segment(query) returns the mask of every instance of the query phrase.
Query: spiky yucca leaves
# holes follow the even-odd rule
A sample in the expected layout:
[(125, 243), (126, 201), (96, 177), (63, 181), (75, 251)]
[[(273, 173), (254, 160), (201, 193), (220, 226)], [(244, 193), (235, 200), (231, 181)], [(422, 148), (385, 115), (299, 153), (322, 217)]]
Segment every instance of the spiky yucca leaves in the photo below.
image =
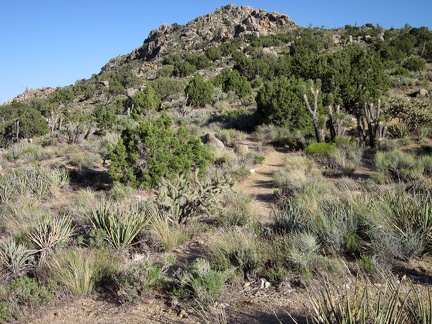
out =
[(55, 217), (49, 215), (45, 215), (36, 222), (35, 226), (29, 229), (27, 233), (27, 236), (36, 247), (38, 253), (40, 253), (40, 260), (45, 261), (47, 255), (58, 245), (67, 241), (72, 236), (74, 229), (71, 218), (67, 216)]
[(55, 196), (59, 193), (60, 189), (68, 183), (69, 177), (67, 170), (62, 168), (51, 168), (38, 165), (34, 165), (33, 167), (27, 170), (17, 172), (17, 171), (7, 174), (4, 177), (0, 178), (0, 199), (2, 203), (6, 203), (12, 198), (17, 196), (30, 194), (40, 199), (46, 198), (49, 196)]
[(201, 181), (198, 177), (198, 170), (197, 170), (192, 178), (188, 178), (183, 175), (178, 175), (172, 180), (162, 179), (157, 192), (157, 203), (161, 209), (165, 211), (171, 222), (175, 223), (184, 224), (193, 217), (201, 213), (208, 211), (208, 208), (217, 206), (220, 201), (220, 194), (232, 188), (233, 182), (228, 176), (222, 176), (216, 179), (209, 181)]
[(0, 266), (2, 270), (6, 270), (8, 273), (14, 277), (18, 276), (25, 272), (29, 267), (29, 260), (31, 255), (31, 251), (21, 244), (17, 244), (13, 238), (7, 241), (0, 244)]
[(91, 213), (87, 215), (87, 219), (93, 228), (103, 230), (105, 239), (116, 249), (125, 249), (134, 243), (134, 241), (151, 219), (152, 214), (148, 207), (135, 203), (122, 203), (109, 200), (102, 200), (92, 211)]
[(362, 277), (352, 284), (337, 282), (332, 282), (328, 279), (322, 279), (320, 283), (320, 287), (318, 291), (308, 290), (313, 314), (311, 317), (313, 323), (322, 323), (326, 324), (335, 323), (374, 323), (378, 324), (397, 323), (406, 323), (410, 324), (419, 323), (429, 323), (432, 319), (432, 297), (430, 293), (425, 296), (421, 295), (419, 291), (411, 281), (399, 281), (391, 275), (384, 275), (384, 284), (377, 286), (363, 281), (368, 279)]

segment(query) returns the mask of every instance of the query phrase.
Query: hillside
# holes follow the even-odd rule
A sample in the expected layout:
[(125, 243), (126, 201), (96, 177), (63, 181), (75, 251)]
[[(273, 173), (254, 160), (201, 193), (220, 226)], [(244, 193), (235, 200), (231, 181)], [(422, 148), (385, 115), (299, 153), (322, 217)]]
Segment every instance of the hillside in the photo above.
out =
[(73, 86), (27, 90), (0, 108), (0, 281), (0, 322), (53, 323), (78, 321), (92, 323), (154, 322), (209, 323), (372, 322), (376, 320), (410, 323), (429, 323), (432, 315), (430, 288), (432, 273), (430, 252), (432, 240), (432, 96), (432, 32), (426, 28), (387, 29), (371, 24), (330, 29), (299, 26), (286, 15), (243, 6), (228, 5), (183, 25), (163, 25), (151, 32), (140, 47), (111, 60), (89, 79), (77, 80)]

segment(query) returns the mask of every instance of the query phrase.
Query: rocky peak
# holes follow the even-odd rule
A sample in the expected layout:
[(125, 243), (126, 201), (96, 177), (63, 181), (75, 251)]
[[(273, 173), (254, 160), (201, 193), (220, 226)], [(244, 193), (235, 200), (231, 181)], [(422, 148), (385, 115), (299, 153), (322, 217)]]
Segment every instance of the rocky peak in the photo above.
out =
[(177, 24), (169, 25), (164, 24), (157, 29), (151, 31), (143, 46), (130, 53), (128, 58), (131, 59), (139, 58), (148, 60), (166, 54), (170, 48), (178, 48), (184, 50), (193, 50), (199, 48), (208, 43), (219, 43), (231, 38), (238, 37), (248, 34), (265, 35), (285, 31), (297, 25), (286, 15), (273, 12), (271, 13), (261, 9), (257, 9), (247, 6), (238, 6), (231, 4), (218, 9), (213, 13), (199, 17), (183, 26)]
[(21, 94), (20, 94), (14, 98), (8, 100), (8, 104), (10, 104), (14, 101), (23, 103), (27, 103), (36, 98), (45, 97), (54, 92), (56, 90), (50, 87), (43, 87), (45, 88), (37, 89), (27, 89)]

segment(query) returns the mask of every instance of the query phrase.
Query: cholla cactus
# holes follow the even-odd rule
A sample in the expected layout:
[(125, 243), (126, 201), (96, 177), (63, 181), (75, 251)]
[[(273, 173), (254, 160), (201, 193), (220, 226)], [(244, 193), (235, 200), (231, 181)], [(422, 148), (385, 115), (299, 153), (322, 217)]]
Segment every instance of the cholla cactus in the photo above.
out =
[(198, 178), (198, 169), (191, 178), (187, 178), (183, 175), (178, 175), (172, 180), (162, 179), (157, 191), (157, 203), (167, 214), (171, 222), (180, 224), (184, 224), (191, 218), (201, 213), (208, 212), (208, 208), (217, 205), (220, 200), (220, 194), (232, 188), (233, 182), (228, 176), (219, 177), (210, 181), (200, 181)]

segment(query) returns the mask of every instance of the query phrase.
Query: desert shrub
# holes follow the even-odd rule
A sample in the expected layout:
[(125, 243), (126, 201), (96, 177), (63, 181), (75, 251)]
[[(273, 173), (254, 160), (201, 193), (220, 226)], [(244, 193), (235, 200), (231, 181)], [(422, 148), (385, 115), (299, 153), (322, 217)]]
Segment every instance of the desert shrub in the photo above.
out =
[(309, 145), (308, 145), (305, 150), (306, 153), (312, 155), (328, 154), (337, 148), (336, 147), (333, 143), (313, 143)]
[(378, 171), (388, 175), (389, 176), (394, 179), (404, 181), (417, 180), (421, 178), (424, 172), (424, 166), (418, 158), (412, 154), (403, 152), (403, 151), (397, 149), (390, 152), (377, 152), (375, 156), (374, 164)]
[(221, 291), (227, 279), (227, 274), (223, 271), (213, 270), (210, 265), (210, 262), (201, 258), (197, 258), (182, 275), (181, 280), (181, 286), (189, 290), (199, 303), (206, 306), (213, 304), (217, 301)]
[(135, 203), (127, 203), (115, 202), (108, 200), (102, 200), (92, 209), (91, 213), (84, 215), (94, 230), (100, 230), (105, 240), (107, 240), (114, 248), (122, 250), (127, 248), (133, 244), (135, 240), (144, 228), (149, 222), (152, 216), (146, 206)]
[(47, 208), (41, 202), (31, 195), (26, 195), (22, 196), (15, 196), (13, 200), (9, 200), (7, 203), (3, 203), (0, 209), (1, 229), (7, 234), (13, 237), (18, 236), (22, 236), (33, 226), (35, 221), (47, 213)]
[(263, 266), (265, 262), (265, 257), (262, 244), (256, 238), (254, 234), (238, 229), (229, 229), (222, 232), (216, 233), (207, 243), (207, 247), (206, 248), (212, 268), (221, 271), (225, 271), (232, 267), (235, 267), (239, 273), (244, 275), (244, 276), (256, 274)]
[(404, 259), (408, 259), (423, 252), (425, 248), (430, 241), (432, 225), (430, 207), (430, 198), (426, 195), (420, 193), (416, 194), (406, 192), (401, 189), (392, 190), (384, 194), (373, 192), (363, 197), (356, 200), (356, 210), (363, 233), (371, 248), (370, 253), (377, 256), (382, 264), (392, 264), (395, 258)]
[(294, 198), (290, 198), (283, 201), (284, 203), (278, 202), (273, 212), (274, 218), (274, 226), (275, 230), (280, 231), (287, 233), (291, 233), (302, 232), (307, 229), (307, 222), (302, 205), (301, 201)]
[(342, 170), (343, 174), (348, 175), (354, 173), (356, 169), (360, 166), (364, 150), (364, 147), (357, 145), (347, 146), (349, 147), (338, 148), (330, 151), (329, 156), (329, 162)]
[(358, 251), (358, 243), (359, 239), (356, 238), (359, 225), (357, 216), (353, 211), (349, 203), (344, 201), (334, 200), (324, 200), (319, 202), (319, 206), (315, 214), (311, 216), (308, 225), (309, 230), (318, 237), (319, 241), (323, 246), (327, 246), (332, 250), (338, 252)]
[(164, 286), (168, 280), (166, 274), (169, 267), (174, 261), (172, 257), (164, 257), (163, 263), (159, 264), (153, 262), (149, 259), (145, 258), (139, 261), (128, 264), (126, 269), (118, 273), (115, 278), (118, 299), (121, 304), (129, 304), (141, 301), (145, 296), (145, 292)]
[(265, 270), (272, 275), (272, 280), (279, 282), (285, 280), (285, 278), (279, 276), (285, 274), (286, 278), (287, 273), (293, 270), (305, 274), (310, 273), (313, 266), (316, 265), (319, 258), (319, 252), (320, 246), (315, 236), (306, 232), (299, 232), (288, 235), (276, 236), (271, 245), (271, 249), (272, 251), (270, 255), (272, 262), (272, 269)]
[(52, 158), (55, 153), (52, 149), (47, 148), (43, 148), (41, 145), (32, 143), (20, 142), (19, 143), (15, 143), (9, 146), (5, 155), (6, 159), (12, 161), (16, 161), (20, 159), (24, 161), (40, 161)]
[(299, 155), (291, 155), (286, 157), (284, 163), (284, 169), (275, 171), (273, 178), (274, 185), (278, 188), (278, 195), (282, 203), (284, 199), (293, 197), (302, 193), (309, 193), (311, 199), (323, 191), (320, 184), (324, 185), (320, 174), (316, 172), (312, 169), (313, 163), (307, 157)]
[(80, 152), (78, 153), (72, 154), (67, 156), (68, 161), (71, 166), (74, 166), (77, 171), (81, 172), (85, 170), (92, 169), (96, 166), (101, 165), (103, 161), (99, 155), (100, 154), (92, 154), (89, 152)]
[(226, 146), (232, 147), (235, 143), (235, 139), (233, 138), (235, 135), (235, 130), (233, 129), (223, 129), (218, 133), (218, 137), (224, 144)]
[(17, 278), (11, 281), (9, 285), (2, 285), (0, 292), (0, 321), (9, 323), (14, 322), (20, 319), (24, 312), (24, 309), (33, 309), (49, 302), (53, 299), (53, 295), (44, 285), (39, 285), (36, 279), (25, 276), (23, 277)]
[(185, 127), (181, 127), (176, 130), (172, 129), (172, 120), (167, 114), (162, 114), (161, 118), (153, 119), (149, 119), (142, 123), (134, 130), (129, 128), (122, 132), (121, 138), (110, 155), (111, 161), (109, 175), (115, 181), (119, 181), (134, 186), (140, 185), (144, 187), (152, 187), (157, 185), (163, 176), (171, 179), (177, 174), (183, 173), (187, 175), (194, 169), (199, 169), (200, 174), (204, 174), (207, 166), (212, 158), (211, 153), (198, 137), (192, 135)]
[(134, 195), (136, 191), (136, 189), (127, 185), (125, 185), (117, 181), (113, 183), (113, 185), (109, 191), (109, 197), (114, 200), (119, 201), (126, 200)]

